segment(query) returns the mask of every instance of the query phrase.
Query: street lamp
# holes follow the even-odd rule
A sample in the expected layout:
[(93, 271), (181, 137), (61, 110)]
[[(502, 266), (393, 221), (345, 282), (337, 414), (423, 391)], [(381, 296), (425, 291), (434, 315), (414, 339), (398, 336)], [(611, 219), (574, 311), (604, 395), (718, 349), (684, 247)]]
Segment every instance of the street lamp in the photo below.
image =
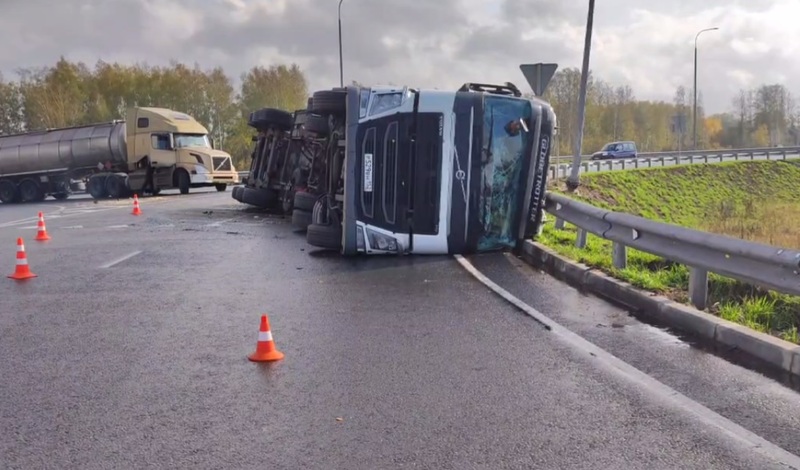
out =
[(698, 54), (697, 45), (697, 41), (700, 34), (704, 32), (718, 30), (718, 27), (714, 27), (701, 30), (696, 35), (694, 45), (694, 81), (693, 92), (694, 96), (693, 111), (693, 149), (697, 151), (697, 60)]
[(338, 19), (339, 51), (340, 73), (340, 87), (343, 87), (343, 69), (342, 46), (342, 34), (341, 11), (341, 7), (343, 0), (339, 0), (338, 9)]

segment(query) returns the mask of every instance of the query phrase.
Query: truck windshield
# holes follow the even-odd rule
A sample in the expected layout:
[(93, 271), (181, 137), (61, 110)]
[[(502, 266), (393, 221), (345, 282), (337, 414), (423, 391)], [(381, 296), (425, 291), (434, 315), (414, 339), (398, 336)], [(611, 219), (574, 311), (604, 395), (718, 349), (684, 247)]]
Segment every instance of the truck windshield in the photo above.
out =
[(206, 134), (183, 134), (175, 133), (174, 136), (175, 148), (190, 147), (204, 147), (211, 148), (210, 142)]
[(488, 250), (513, 247), (516, 241), (516, 231), (519, 219), (520, 202), (519, 193), (525, 189), (523, 170), (526, 166), (525, 161), (532, 136), (529, 131), (532, 106), (528, 100), (496, 96), (490, 96), (485, 99), (485, 112), (484, 116), (482, 176), (479, 210), (479, 216), (483, 229), (483, 234), (478, 244), (478, 250)]

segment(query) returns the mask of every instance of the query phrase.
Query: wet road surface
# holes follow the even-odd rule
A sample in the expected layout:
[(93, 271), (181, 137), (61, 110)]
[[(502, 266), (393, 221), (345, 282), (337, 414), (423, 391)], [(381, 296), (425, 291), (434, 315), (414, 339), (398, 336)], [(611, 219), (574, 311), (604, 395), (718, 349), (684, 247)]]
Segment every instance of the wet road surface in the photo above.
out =
[[(450, 257), (345, 259), (315, 251), (280, 218), (246, 210), (227, 194), (208, 193), (141, 199), (143, 217), (130, 216), (131, 201), (72, 201), (0, 207), (0, 268), (13, 273), (16, 236), (24, 235), (29, 261), (38, 278), (25, 283), (0, 281), (0, 468), (364, 468), (502, 469), (507, 468), (649, 468), (757, 469), (786, 468), (761, 457), (644, 388), (606, 373), (476, 281)], [(673, 336), (640, 323), (599, 299), (582, 296), (561, 283), (515, 266), (513, 258), (498, 254), (472, 259), (481, 270), (554, 319), (654, 377), (790, 451), (798, 453), (798, 394), (773, 380), (686, 345)], [(287, 357), (268, 366), (245, 359), (255, 348), (260, 314), (268, 314), (277, 346)], [(34, 241), (37, 210), (44, 210), (51, 242)]]

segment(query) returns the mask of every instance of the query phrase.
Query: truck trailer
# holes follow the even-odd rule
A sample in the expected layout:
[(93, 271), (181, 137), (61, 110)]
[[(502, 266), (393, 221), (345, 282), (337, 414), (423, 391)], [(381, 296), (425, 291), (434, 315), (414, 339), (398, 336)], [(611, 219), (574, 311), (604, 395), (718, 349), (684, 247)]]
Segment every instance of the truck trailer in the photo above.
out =
[(131, 193), (156, 195), (163, 189), (178, 188), (183, 195), (194, 187), (214, 186), (219, 191), (225, 191), (227, 186), (237, 184), (239, 179), (229, 154), (214, 148), (206, 128), (189, 115), (168, 109), (149, 107), (135, 107), (127, 111), (126, 120), (0, 136), (0, 201), (5, 203), (42, 201), (49, 196), (59, 199), (65, 199), (74, 192), (86, 190), (96, 199), (128, 197)]

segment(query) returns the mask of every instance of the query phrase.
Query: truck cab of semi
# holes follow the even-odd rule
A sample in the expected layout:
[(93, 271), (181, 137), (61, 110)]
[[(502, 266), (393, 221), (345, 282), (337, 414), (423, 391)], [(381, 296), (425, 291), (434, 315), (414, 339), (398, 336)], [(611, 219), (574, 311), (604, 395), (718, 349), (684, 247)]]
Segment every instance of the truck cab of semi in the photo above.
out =
[(88, 189), (94, 198), (113, 197), (124, 197), (128, 192), (157, 194), (163, 189), (178, 188), (183, 195), (193, 188), (214, 186), (218, 191), (225, 191), (229, 185), (238, 184), (239, 178), (230, 155), (223, 151), (214, 149), (206, 128), (192, 117), (187, 114), (163, 108), (137, 107), (128, 110), (125, 125), (125, 150), (127, 157), (125, 162), (117, 164), (109, 160), (98, 165), (99, 172), (89, 178)]
[(318, 173), (295, 196), (293, 221), (304, 221), (307, 241), (311, 246), (338, 251), (345, 255), (368, 254), (437, 254), (470, 253), (515, 248), (537, 233), (542, 215), (551, 142), (555, 132), (556, 117), (552, 106), (538, 97), (526, 98), (511, 82), (501, 85), (466, 83), (456, 91), (425, 90), (406, 87), (350, 87), (318, 91), (311, 98), (308, 111), (326, 123), (325, 138), (315, 156), (311, 174)]

